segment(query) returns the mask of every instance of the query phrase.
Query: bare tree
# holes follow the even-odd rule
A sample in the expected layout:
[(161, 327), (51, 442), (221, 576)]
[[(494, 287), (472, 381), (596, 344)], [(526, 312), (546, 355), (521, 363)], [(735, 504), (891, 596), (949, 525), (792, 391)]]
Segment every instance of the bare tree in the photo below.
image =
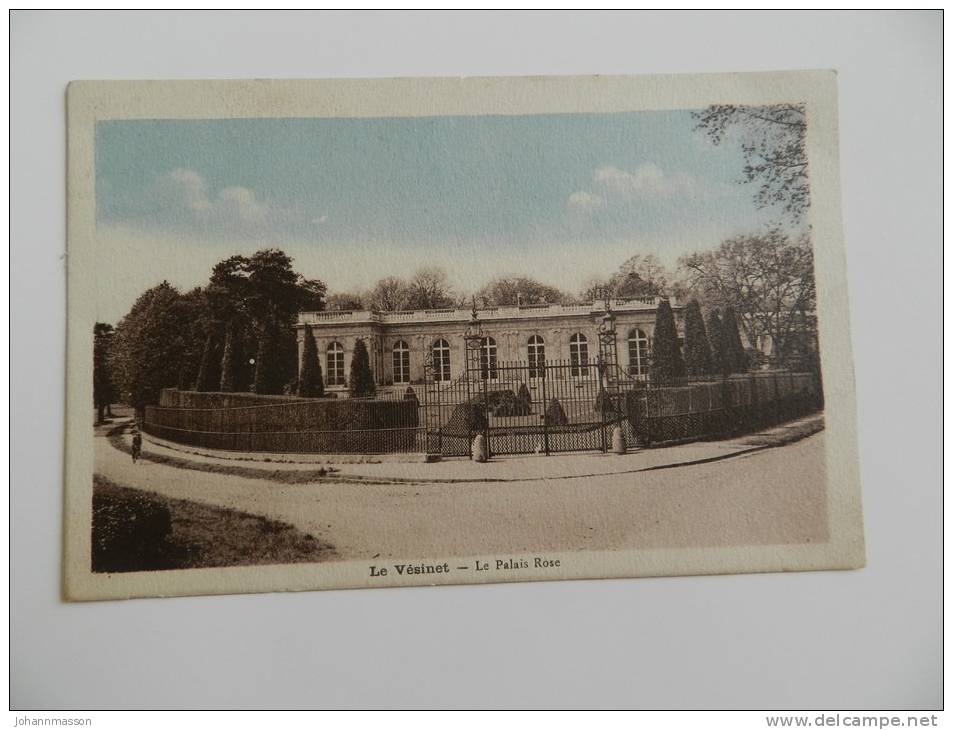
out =
[(794, 241), (778, 229), (763, 234), (736, 237), (723, 242), (716, 250), (682, 257), (679, 262), (684, 278), (683, 285), (686, 291), (703, 299), (709, 307), (734, 308), (746, 337), (753, 346), (770, 336), (774, 355), (781, 360), (790, 355), (794, 343), (812, 327), (815, 307), (815, 285), (812, 249), (806, 235)]
[(453, 294), (446, 272), (438, 267), (422, 267), (415, 272), (409, 284), (410, 296), (409, 307), (416, 309), (433, 309), (453, 306), (454, 301)]
[(342, 293), (336, 293), (332, 294), (327, 297), (327, 309), (336, 311), (359, 310), (363, 309), (363, 301), (361, 295), (354, 293), (344, 292)]
[(581, 292), (582, 298), (587, 301), (595, 301), (608, 297), (622, 299), (634, 299), (664, 294), (669, 288), (668, 275), (665, 269), (654, 255), (636, 254), (627, 259), (608, 279), (594, 277), (587, 280)]
[(705, 132), (714, 144), (719, 145), (734, 133), (738, 135), (745, 162), (743, 170), (744, 182), (761, 184), (754, 198), (760, 208), (778, 205), (795, 222), (800, 221), (809, 208), (810, 202), (807, 155), (805, 145), (807, 123), (804, 104), (776, 104), (766, 106), (712, 105), (702, 111), (693, 113), (697, 130)]
[(387, 277), (378, 281), (364, 298), (364, 304), (371, 309), (379, 311), (396, 311), (408, 308), (410, 304), (411, 292), (407, 282), (397, 277)]
[(477, 292), (475, 300), (490, 306), (510, 306), (520, 304), (524, 305), (549, 303), (554, 304), (563, 302), (569, 299), (568, 295), (556, 288), (542, 283), (529, 277), (513, 275), (495, 278)]

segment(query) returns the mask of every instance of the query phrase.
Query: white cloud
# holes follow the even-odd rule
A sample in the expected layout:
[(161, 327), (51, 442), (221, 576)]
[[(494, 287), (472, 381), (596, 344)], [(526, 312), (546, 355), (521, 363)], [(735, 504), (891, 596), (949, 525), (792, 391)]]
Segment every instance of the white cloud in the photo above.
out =
[(708, 187), (692, 175), (682, 173), (670, 175), (652, 161), (638, 165), (632, 172), (609, 165), (594, 170), (590, 189), (577, 191), (570, 195), (566, 206), (571, 210), (590, 213), (611, 207), (618, 207), (639, 203), (661, 203), (680, 199), (699, 200), (709, 197)]
[(705, 191), (696, 178), (687, 174), (667, 174), (657, 165), (651, 162), (640, 164), (632, 173), (612, 166), (607, 166), (597, 169), (593, 176), (593, 189), (607, 191), (609, 195), (629, 201), (670, 199), (674, 197), (695, 197)]
[(567, 202), (567, 207), (571, 210), (586, 213), (604, 208), (606, 204), (606, 200), (602, 197), (586, 191), (578, 191), (571, 194)]
[(179, 226), (183, 224), (205, 228), (244, 229), (256, 229), (285, 222), (293, 222), (294, 215), (291, 211), (279, 208), (258, 198), (253, 190), (238, 186), (225, 187), (216, 194), (211, 193), (207, 181), (195, 169), (177, 168), (158, 178), (153, 188), (154, 202), (161, 215), (161, 222)]

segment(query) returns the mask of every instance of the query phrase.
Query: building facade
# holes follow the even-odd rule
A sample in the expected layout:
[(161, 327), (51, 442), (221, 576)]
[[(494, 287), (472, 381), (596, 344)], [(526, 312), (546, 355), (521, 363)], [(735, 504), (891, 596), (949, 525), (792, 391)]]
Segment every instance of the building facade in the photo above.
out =
[[(403, 387), (424, 382), (427, 357), (432, 357), (434, 381), (449, 383), (463, 376), (466, 368), (465, 334), (473, 317), (469, 308), (388, 312), (366, 311), (301, 312), (296, 325), (298, 342), (299, 366), (303, 350), (305, 324), (309, 325), (316, 342), (326, 388), (330, 392), (345, 392), (356, 340), (363, 340), (368, 349), (372, 371), (379, 388)], [(562, 360), (581, 367), (596, 361), (599, 347), (598, 330), (606, 308), (600, 303), (506, 306), (478, 309), (477, 314), (483, 337), (482, 343), (484, 361), (541, 363), (545, 360)], [(633, 378), (644, 378), (647, 374), (659, 297), (613, 302), (612, 311), (616, 318), (617, 363)], [(683, 328), (681, 306), (670, 299), (680, 336)]]

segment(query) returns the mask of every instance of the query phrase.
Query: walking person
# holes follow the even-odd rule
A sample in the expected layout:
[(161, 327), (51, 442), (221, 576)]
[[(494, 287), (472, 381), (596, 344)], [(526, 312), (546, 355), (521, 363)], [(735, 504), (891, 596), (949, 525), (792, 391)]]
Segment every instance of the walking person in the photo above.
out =
[(131, 451), (133, 463), (136, 463), (140, 457), (142, 446), (142, 440), (141, 433), (137, 430), (133, 432), (132, 445), (132, 451)]

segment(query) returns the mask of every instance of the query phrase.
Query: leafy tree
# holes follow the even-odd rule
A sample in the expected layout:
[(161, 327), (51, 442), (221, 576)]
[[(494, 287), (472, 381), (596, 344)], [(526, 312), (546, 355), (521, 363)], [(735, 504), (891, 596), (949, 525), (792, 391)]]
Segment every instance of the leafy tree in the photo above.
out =
[(219, 388), (220, 392), (234, 392), (243, 390), (246, 380), (243, 376), (244, 366), (244, 346), (242, 332), (239, 324), (233, 320), (226, 325), (225, 338), (222, 354), (221, 369), (221, 377)]
[(260, 330), (257, 353), (255, 359), (254, 392), (258, 394), (281, 394), (287, 381), (286, 374), (281, 364), (280, 340), (274, 326), (266, 325)]
[(398, 277), (387, 277), (378, 281), (368, 293), (365, 299), (365, 303), (370, 309), (378, 311), (397, 311), (409, 308), (411, 293), (408, 284)]
[(301, 397), (315, 398), (324, 396), (323, 376), (316, 343), (310, 326), (306, 324), (304, 330), (301, 367), (297, 385), (298, 389), (297, 394)]
[(352, 397), (361, 397), (373, 395), (377, 391), (370, 365), (368, 351), (363, 339), (358, 339), (355, 344), (350, 369), (349, 390)]
[(408, 306), (412, 309), (436, 309), (450, 307), (454, 305), (454, 297), (445, 271), (438, 267), (423, 267), (415, 272), (409, 284), (409, 297)]
[(713, 105), (702, 111), (693, 113), (697, 130), (704, 132), (713, 143), (717, 145), (732, 137), (738, 139), (744, 156), (744, 182), (761, 184), (754, 198), (759, 207), (780, 205), (784, 213), (796, 222), (802, 219), (810, 205), (808, 162), (805, 143), (807, 124), (804, 104), (776, 104), (763, 106)]
[[(299, 311), (319, 311), (323, 309), (326, 288), (322, 281), (307, 279), (293, 270), (291, 257), (279, 249), (261, 249), (250, 257), (234, 256), (222, 262), (214, 269), (211, 284), (217, 286), (223, 294), (226, 304), (221, 311), (229, 315), (229, 320), (248, 321), (252, 330), (258, 333), (257, 351), (261, 357), (256, 356), (254, 382), (257, 393), (281, 393), (286, 383), (297, 375), (297, 354), (292, 327)], [(261, 348), (266, 345), (271, 349), (266, 354)]]
[(685, 376), (685, 367), (680, 348), (674, 315), (668, 300), (664, 299), (659, 303), (657, 310), (650, 367), (650, 377), (653, 382), (660, 383), (665, 383)]
[(811, 335), (816, 298), (812, 248), (806, 236), (794, 241), (778, 229), (763, 234), (734, 237), (724, 242), (715, 250), (681, 257), (680, 264), (686, 290), (704, 300), (709, 307), (732, 308), (749, 343), (762, 347), (769, 342), (774, 357), (783, 365), (793, 338)]
[(712, 374), (725, 376), (729, 374), (731, 369), (727, 342), (722, 322), (717, 310), (712, 309), (709, 313), (707, 327), (707, 331), (711, 349)]
[(486, 306), (506, 306), (563, 303), (569, 299), (568, 295), (556, 288), (542, 283), (532, 278), (521, 276), (506, 276), (493, 279), (476, 293), (476, 299)]
[(688, 376), (700, 376), (712, 374), (712, 354), (707, 332), (699, 304), (696, 299), (692, 299), (685, 308), (684, 312), (685, 324), (685, 332), (684, 355), (685, 371)]
[(187, 360), (190, 344), (190, 325), (194, 320), (194, 310), (190, 301), (168, 282), (164, 282), (149, 289), (138, 298), (128, 314), (118, 322), (109, 353), (108, 361), (120, 399), (139, 408), (158, 401), (159, 391), (166, 387), (175, 387)]
[(747, 356), (741, 341), (737, 318), (734, 309), (730, 306), (725, 309), (722, 323), (727, 350), (727, 359), (732, 373), (745, 373), (748, 369)]
[(223, 343), (221, 337), (214, 327), (211, 327), (207, 335), (196, 379), (195, 386), (195, 391), (206, 392), (215, 391), (221, 384), (221, 370), (223, 359)]
[(115, 331), (111, 324), (97, 322), (94, 326), (93, 376), (94, 396), (94, 405), (97, 410), (97, 423), (103, 423), (107, 410), (115, 397), (115, 392), (109, 359)]

